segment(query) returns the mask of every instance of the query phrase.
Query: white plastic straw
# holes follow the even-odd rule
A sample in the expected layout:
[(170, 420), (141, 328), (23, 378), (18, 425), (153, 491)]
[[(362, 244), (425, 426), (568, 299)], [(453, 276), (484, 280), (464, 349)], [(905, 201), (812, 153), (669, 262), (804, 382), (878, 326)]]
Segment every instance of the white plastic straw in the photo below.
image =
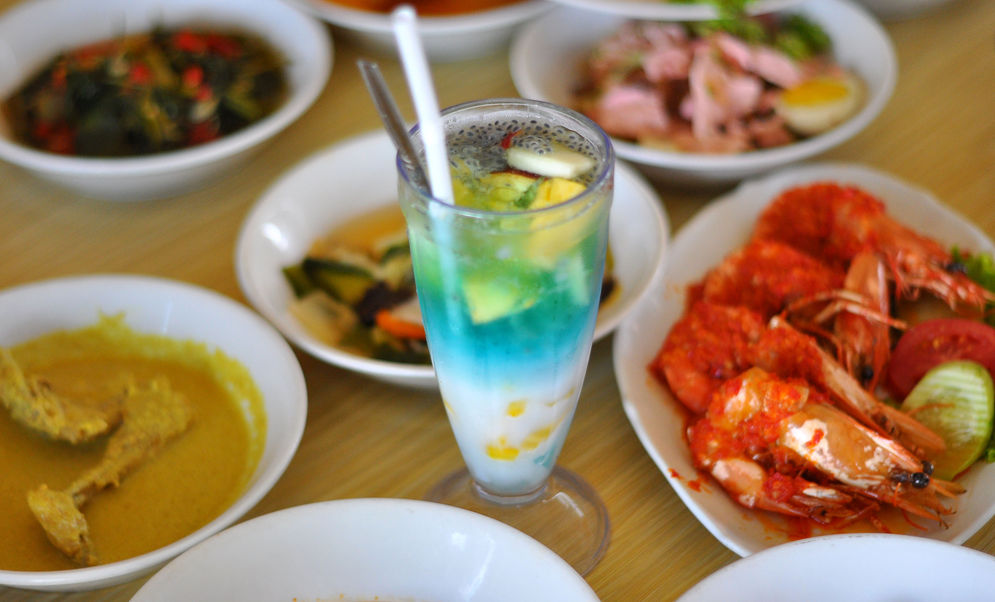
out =
[(436, 198), (449, 203), (453, 203), (453, 192), (450, 178), (448, 156), (440, 112), (427, 60), (417, 31), (415, 11), (410, 5), (401, 5), (392, 12), (392, 24), (400, 56), (420, 126), (420, 131), (425, 151), (428, 180), (432, 195)]

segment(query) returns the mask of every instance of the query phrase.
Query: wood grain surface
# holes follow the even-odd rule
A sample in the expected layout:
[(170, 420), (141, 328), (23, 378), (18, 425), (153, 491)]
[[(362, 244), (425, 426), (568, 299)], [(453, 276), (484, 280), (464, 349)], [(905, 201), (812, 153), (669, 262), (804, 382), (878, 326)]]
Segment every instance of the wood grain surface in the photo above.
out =
[[(87, 199), (53, 186), (10, 164), (0, 163), (0, 288), (66, 275), (115, 272), (156, 275), (207, 287), (245, 303), (234, 274), (233, 255), (237, 234), (248, 211), (272, 181), (306, 157), (352, 135), (380, 127), (378, 119), (355, 65), (357, 57), (377, 58), (408, 119), (413, 116), (398, 62), (391, 56), (369, 55), (333, 30), (335, 55), (331, 80), (314, 106), (235, 174), (200, 191), (166, 200), (128, 204)], [(818, 159), (857, 162), (892, 174), (930, 191), (995, 237), (995, 0), (960, 0), (922, 17), (884, 24), (896, 47), (900, 72), (894, 95), (880, 116), (864, 132)], [(585, 477), (606, 500), (613, 526), (612, 541), (605, 558), (586, 578), (601, 598), (608, 601), (671, 600), (714, 571), (736, 560), (688, 511), (641, 446), (623, 411), (612, 367), (611, 337), (595, 344), (579, 408), (559, 462)], [(420, 498), (432, 484), (462, 463), (437, 393), (410, 390), (371, 380), (298, 353), (310, 391), (307, 426), (298, 451), (282, 478), (246, 518), (310, 502), (353, 497)], [(507, 55), (503, 52), (482, 59), (434, 66), (434, 77), (442, 106), (484, 97), (517, 95), (508, 70)], [(0, 587), (0, 602), (23, 600), (126, 600), (145, 582), (145, 578), (115, 587), (80, 594), (48, 594)], [(655, 183), (675, 231), (717, 193), (676, 190)], [(966, 545), (995, 554), (995, 522), (990, 522)], [(0, 0), (0, 11), (17, 3)]]

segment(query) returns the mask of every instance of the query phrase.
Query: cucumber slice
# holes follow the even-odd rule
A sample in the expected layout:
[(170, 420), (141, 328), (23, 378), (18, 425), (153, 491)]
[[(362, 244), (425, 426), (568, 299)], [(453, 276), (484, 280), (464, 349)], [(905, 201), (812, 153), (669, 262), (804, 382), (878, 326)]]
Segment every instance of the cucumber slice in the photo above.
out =
[(302, 264), (303, 270), (313, 284), (334, 298), (349, 305), (354, 305), (360, 301), (368, 289), (377, 283), (371, 272), (363, 267), (340, 261), (320, 258), (306, 257)]
[(967, 468), (981, 456), (992, 434), (993, 418), (995, 411), (995, 395), (991, 376), (984, 366), (973, 361), (959, 360), (940, 364), (927, 372), (902, 403), (901, 410), (908, 413), (942, 437), (948, 448), (939, 456), (932, 460), (936, 478), (949, 480)]
[(558, 177), (568, 179), (576, 178), (595, 167), (596, 161), (592, 158), (556, 142), (550, 142), (539, 140), (530, 140), (531, 144), (524, 146), (511, 146), (507, 151), (507, 162), (513, 168), (546, 177)]

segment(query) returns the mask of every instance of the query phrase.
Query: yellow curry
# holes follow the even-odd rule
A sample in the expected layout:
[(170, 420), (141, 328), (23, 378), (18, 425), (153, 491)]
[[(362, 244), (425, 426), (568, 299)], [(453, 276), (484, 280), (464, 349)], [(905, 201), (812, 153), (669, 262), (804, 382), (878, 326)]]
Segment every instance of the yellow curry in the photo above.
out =
[[(78, 404), (100, 404), (128, 383), (162, 382), (189, 401), (192, 416), (185, 430), (124, 474), (118, 487), (106, 486), (79, 505), (101, 565), (149, 552), (186, 536), (216, 518), (242, 494), (262, 454), (267, 426), (261, 396), (246, 369), (238, 362), (202, 344), (135, 332), (126, 326), (122, 316), (104, 317), (92, 327), (52, 333), (8, 349), (26, 376), (42, 377), (53, 392)], [(0, 548), (0, 570), (59, 570), (79, 567), (51, 544), (29, 507), (26, 494), (44, 484), (54, 490), (64, 489), (103, 461), (114, 431), (87, 442), (72, 444), (43, 435), (19, 423), (0, 405), (0, 533), (5, 533)]]

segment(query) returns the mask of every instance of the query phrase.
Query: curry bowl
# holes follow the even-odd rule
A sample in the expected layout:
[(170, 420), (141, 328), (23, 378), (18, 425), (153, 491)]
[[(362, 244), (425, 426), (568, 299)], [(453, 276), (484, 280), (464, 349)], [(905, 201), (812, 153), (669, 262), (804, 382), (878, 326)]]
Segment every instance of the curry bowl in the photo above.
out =
[[(394, 384), (424, 388), (437, 387), (434, 370), (428, 363), (408, 363), (371, 358), (331, 344), (312, 328), (306, 328), (293, 311), (295, 296), (283, 269), (300, 263), (316, 240), (354, 224), (361, 228), (362, 217), (395, 208), (398, 221), (403, 219), (397, 201), (395, 150), (386, 132), (378, 130), (347, 139), (309, 158), (276, 181), (250, 211), (242, 227), (236, 247), (236, 269), (240, 285), (248, 301), (295, 345), (322, 361)], [(595, 341), (608, 336), (648, 290), (655, 275), (662, 270), (669, 237), (669, 221), (663, 205), (651, 187), (631, 168), (619, 162), (616, 167), (609, 239), (617, 291), (600, 309), (595, 328)]]
[(140, 155), (128, 154), (117, 157), (81, 156), (37, 149), (15, 138), (13, 124), (0, 112), (0, 158), (25, 169), (39, 177), (93, 198), (119, 201), (164, 198), (195, 190), (229, 173), (297, 119), (309, 108), (323, 89), (331, 70), (333, 52), (328, 34), (322, 24), (279, 0), (261, 0), (249, 4), (235, 0), (223, 0), (207, 3), (192, 0), (35, 0), (18, 4), (0, 15), (0, 102), (4, 102), (60, 52), (74, 50), (88, 44), (161, 28), (199, 27), (218, 32), (240, 32), (262, 40), (282, 59), (286, 90), (280, 103), (269, 114), (219, 138), (179, 149)]
[(532, 538), (494, 519), (455, 507), (423, 501), (398, 499), (346, 499), (309, 504), (274, 512), (232, 527), (184, 553), (151, 578), (132, 599), (136, 602), (149, 602), (196, 599), (219, 600), (268, 599), (272, 600), (411, 601), (434, 600), (491, 602), (514, 600), (520, 602), (596, 602), (598, 598), (587, 582), (557, 555)]
[[(632, 162), (652, 179), (661, 183), (690, 188), (717, 188), (810, 158), (836, 147), (863, 131), (882, 111), (892, 94), (897, 77), (897, 61), (889, 37), (876, 20), (858, 5), (839, 0), (812, 0), (784, 12), (799, 15), (820, 26), (829, 37), (834, 61), (854, 74), (863, 84), (854, 84), (854, 95), (862, 100), (846, 119), (825, 131), (782, 145), (730, 153), (679, 151), (661, 144), (643, 144), (613, 135), (613, 141), (618, 157)], [(575, 94), (582, 81), (582, 68), (585, 58), (598, 43), (619, 30), (630, 18), (620, 14), (606, 14), (563, 8), (551, 12), (522, 29), (512, 44), (510, 62), (514, 83), (521, 96), (576, 107)], [(689, 80), (666, 80), (675, 87), (682, 81), (686, 85)], [(628, 114), (641, 112), (634, 108)]]
[[(155, 448), (136, 465), (118, 475), (120, 485), (100, 488), (78, 507), (90, 525), (90, 539), (98, 557), (105, 552), (107, 561), (89, 566), (73, 564), (46, 546), (46, 532), (30, 517), (28, 502), (5, 513), (24, 515), (20, 523), (7, 523), (3, 546), (10, 545), (12, 532), (24, 537), (18, 550), (31, 550), (43, 560), (29, 560), (18, 551), (15, 561), (34, 564), (0, 568), (0, 585), (34, 590), (75, 591), (94, 589), (122, 583), (154, 570), (188, 548), (236, 522), (265, 495), (282, 474), (299, 445), (306, 418), (307, 395), (301, 366), (283, 338), (264, 320), (244, 306), (220, 294), (185, 283), (150, 277), (111, 274), (61, 278), (26, 284), (0, 291), (0, 347), (21, 358), (27, 376), (38, 352), (37, 341), (49, 341), (81, 358), (89, 368), (74, 377), (86, 387), (104, 387), (100, 364), (118, 362), (133, 372), (128, 378), (144, 379), (143, 362), (187, 400), (192, 413), (188, 429)], [(97, 439), (78, 447), (31, 433), (12, 438), (11, 434), (30, 430), (4, 415), (5, 440), (27, 441), (26, 445), (45, 445), (45, 455), (24, 455), (35, 463), (20, 472), (28, 474), (24, 489), (35, 491), (43, 467), (52, 490), (82, 479), (112, 459), (117, 435), (125, 432), (137, 411), (125, 400), (122, 422), (106, 434), (106, 446)], [(125, 365), (121, 359), (104, 360), (73, 335), (110, 324), (100, 331), (107, 358), (133, 347), (136, 360)], [(110, 550), (117, 531), (127, 531), (133, 539), (148, 530), (147, 550), (134, 555)], [(48, 388), (60, 395), (59, 364), (72, 365), (73, 356), (58, 356), (52, 365), (37, 374), (53, 383)], [(182, 518), (215, 489), (214, 479), (229, 481), (209, 506), (194, 518)], [(218, 465), (219, 448), (229, 446), (230, 440), (240, 441), (224, 466)], [(6, 487), (20, 488), (12, 470), (5, 469)], [(224, 414), (204, 400), (211, 395), (223, 400)], [(62, 473), (55, 473), (54, 462), (74, 463)], [(168, 366), (159, 351), (177, 354)], [(244, 430), (216, 425), (244, 422)], [(218, 432), (230, 433), (225, 441), (218, 439)], [(129, 507), (115, 507), (130, 497)], [(149, 514), (136, 514), (135, 507)]]
[[(518, 27), (551, 9), (550, 3), (540, 0), (525, 0), (487, 9), (470, 9), (450, 15), (419, 15), (417, 27), (427, 56), (433, 62), (449, 62), (466, 60), (492, 54), (505, 47)], [(336, 27), (337, 31), (370, 51), (392, 57), (397, 57), (390, 13), (352, 8), (332, 0), (287, 0), (291, 3)]]

